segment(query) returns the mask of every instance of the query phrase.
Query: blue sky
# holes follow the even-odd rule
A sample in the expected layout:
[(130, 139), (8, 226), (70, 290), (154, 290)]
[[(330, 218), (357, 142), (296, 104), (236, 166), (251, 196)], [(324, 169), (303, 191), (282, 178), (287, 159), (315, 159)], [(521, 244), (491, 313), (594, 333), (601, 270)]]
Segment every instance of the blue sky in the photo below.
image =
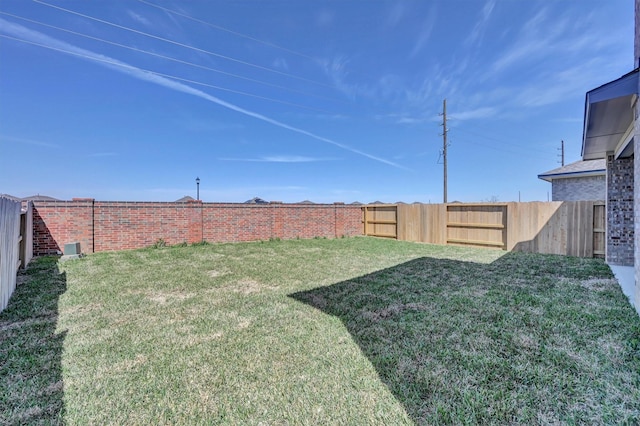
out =
[(448, 201), (546, 201), (551, 187), (536, 175), (559, 166), (559, 142), (564, 139), (566, 163), (580, 159), (585, 92), (629, 72), (633, 66), (633, 0), (559, 0), (313, 1), (281, 0), (203, 1), (125, 0), (107, 1), (1, 0), (0, 13), (0, 192), (20, 196), (43, 194), (62, 199), (90, 197), (100, 200), (173, 201), (185, 195), (196, 196), (195, 177), (201, 177), (200, 196), (205, 201), (241, 202), (256, 196), (269, 200), (329, 202), (441, 202), (443, 189), (441, 102), (448, 99)]

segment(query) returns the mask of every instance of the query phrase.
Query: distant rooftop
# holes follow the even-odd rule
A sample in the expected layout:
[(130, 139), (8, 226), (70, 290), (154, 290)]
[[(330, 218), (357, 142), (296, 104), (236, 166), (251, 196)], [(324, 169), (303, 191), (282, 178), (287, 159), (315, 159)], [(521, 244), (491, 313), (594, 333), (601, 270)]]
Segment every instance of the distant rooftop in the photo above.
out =
[(196, 200), (192, 197), (187, 195), (175, 201), (178, 202), (182, 202), (192, 201)]
[(251, 199), (244, 202), (246, 204), (268, 204), (269, 202), (258, 197), (255, 197)]
[(545, 180), (550, 182), (554, 179), (591, 176), (604, 175), (606, 171), (606, 166), (605, 159), (599, 159), (595, 160), (590, 160), (584, 161), (580, 160), (538, 175), (539, 179)]
[(23, 201), (61, 201), (61, 200), (48, 196), (39, 194), (35, 194), (37, 195), (34, 195), (22, 198)]

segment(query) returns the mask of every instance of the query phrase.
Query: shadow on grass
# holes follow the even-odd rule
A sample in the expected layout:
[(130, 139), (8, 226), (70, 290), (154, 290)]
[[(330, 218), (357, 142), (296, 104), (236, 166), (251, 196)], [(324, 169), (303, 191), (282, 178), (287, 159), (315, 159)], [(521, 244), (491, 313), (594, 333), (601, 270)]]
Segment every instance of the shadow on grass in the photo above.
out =
[(508, 253), (490, 265), (446, 259), (422, 258), (336, 284), (290, 295), (295, 299), (340, 319), (382, 380), (414, 421), (420, 424), (505, 424), (576, 423), (601, 424), (640, 421), (640, 349), (629, 342), (640, 340), (640, 322), (614, 280), (608, 266), (601, 260), (518, 253)]
[(33, 261), (18, 277), (18, 285), (7, 307), (0, 315), (0, 407), (0, 424), (64, 424), (64, 392), (61, 362), (64, 340), (67, 332), (57, 333), (56, 329), (58, 318), (58, 299), (66, 290), (66, 276), (57, 269), (57, 257), (45, 257)]

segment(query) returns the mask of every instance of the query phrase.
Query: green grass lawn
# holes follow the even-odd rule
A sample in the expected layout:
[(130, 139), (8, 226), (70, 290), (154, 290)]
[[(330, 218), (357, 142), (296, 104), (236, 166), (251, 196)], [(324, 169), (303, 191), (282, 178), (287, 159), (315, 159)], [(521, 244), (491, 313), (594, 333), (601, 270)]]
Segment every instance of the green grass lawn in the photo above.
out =
[(202, 245), (95, 254), (61, 264), (54, 258), (37, 259), (26, 272), (8, 307), (0, 316), (0, 424), (392, 424), (640, 424), (640, 321), (602, 260), (525, 254), (447, 246), (437, 246), (368, 238), (347, 238)]

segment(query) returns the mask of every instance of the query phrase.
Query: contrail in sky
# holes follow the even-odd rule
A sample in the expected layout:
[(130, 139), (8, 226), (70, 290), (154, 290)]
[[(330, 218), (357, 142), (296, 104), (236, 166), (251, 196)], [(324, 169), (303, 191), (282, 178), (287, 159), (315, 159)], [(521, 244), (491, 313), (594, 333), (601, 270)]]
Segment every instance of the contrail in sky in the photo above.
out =
[(187, 85), (159, 75), (149, 70), (144, 70), (104, 55), (80, 48), (46, 35), (0, 18), (0, 30), (13, 37), (3, 36), (3, 37), (32, 44), (64, 53), (84, 58), (96, 62), (116, 71), (124, 73), (141, 80), (147, 81), (177, 91), (199, 97), (226, 108), (285, 129), (298, 133), (370, 159), (401, 169), (407, 169), (394, 162), (376, 156), (297, 127), (282, 122), (253, 111), (245, 109)]

